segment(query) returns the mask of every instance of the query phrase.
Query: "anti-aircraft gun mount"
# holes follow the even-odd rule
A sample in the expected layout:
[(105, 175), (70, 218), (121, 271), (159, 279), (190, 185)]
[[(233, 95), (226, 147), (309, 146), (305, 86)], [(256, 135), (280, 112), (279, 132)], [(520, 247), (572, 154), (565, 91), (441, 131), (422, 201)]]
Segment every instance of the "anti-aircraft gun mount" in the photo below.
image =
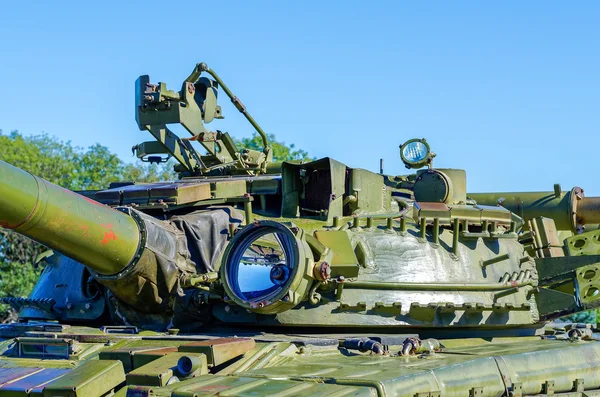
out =
[[(142, 161), (163, 162), (172, 156), (178, 163), (178, 171), (187, 176), (210, 175), (229, 173), (254, 175), (267, 172), (268, 165), (272, 160), (272, 151), (268, 143), (267, 135), (247, 111), (245, 106), (229, 89), (215, 72), (204, 63), (199, 63), (184, 81), (179, 92), (168, 90), (165, 83), (151, 84), (148, 75), (140, 76), (136, 82), (136, 121), (140, 130), (148, 130), (156, 140), (141, 143), (133, 147), (133, 151)], [(217, 96), (218, 88), (222, 89), (240, 113), (244, 115), (262, 139), (263, 152), (246, 148), (241, 151), (228, 133), (219, 131), (213, 132), (206, 129), (204, 123), (208, 124), (215, 119), (222, 119), (221, 107), (217, 105)], [(168, 124), (180, 124), (193, 136), (190, 138), (180, 138), (168, 128)], [(198, 141), (208, 153), (202, 156), (189, 142)], [(208, 73), (213, 79), (200, 77), (202, 73)]]
[[(438, 395), (507, 396), (600, 389), (600, 347), (582, 340), (594, 338), (590, 329), (572, 326), (567, 336), (583, 344), (563, 349), (547, 340), (516, 337), (541, 334), (547, 320), (600, 305), (600, 229), (582, 227), (600, 223), (600, 198), (584, 197), (580, 189), (535, 193), (468, 193), (465, 170), (434, 168), (431, 147), (424, 139), (411, 139), (399, 147), (401, 160), (414, 174), (392, 177), (348, 166), (329, 157), (305, 163), (275, 163), (265, 134), (233, 94), (206, 64), (200, 63), (176, 93), (142, 75), (136, 82), (136, 122), (156, 139), (133, 148), (140, 158), (153, 162), (172, 155), (179, 163), (180, 180), (156, 183), (116, 182), (103, 191), (71, 192), (0, 161), (0, 225), (34, 239), (52, 250), (41, 257), (45, 269), (29, 298), (1, 298), (19, 311), (19, 322), (0, 327), (0, 397), (6, 384), (18, 392), (37, 389), (12, 382), (16, 374), (34, 383), (48, 395), (110, 395), (177, 396), (222, 393), (301, 393), (427, 396)], [(222, 116), (216, 101), (221, 87), (263, 138), (263, 152), (238, 148), (227, 133), (206, 131), (204, 124)], [(178, 138), (167, 126), (176, 122), (192, 134), (191, 139)], [(485, 347), (482, 339), (458, 339), (466, 336), (506, 338)], [(399, 361), (398, 356), (420, 354), (422, 361)], [(202, 155), (191, 146), (194, 140), (208, 151)], [(363, 360), (368, 353), (383, 358), (381, 362)], [(435, 353), (439, 366), (426, 359)], [(241, 333), (255, 338), (230, 338)], [(311, 346), (321, 351), (311, 356)], [(544, 374), (560, 374), (552, 380)]]

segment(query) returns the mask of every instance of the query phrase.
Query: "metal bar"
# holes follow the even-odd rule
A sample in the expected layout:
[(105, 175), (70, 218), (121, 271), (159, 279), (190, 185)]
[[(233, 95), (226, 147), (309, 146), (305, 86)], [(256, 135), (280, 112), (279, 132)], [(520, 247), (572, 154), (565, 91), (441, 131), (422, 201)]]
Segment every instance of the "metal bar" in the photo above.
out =
[(486, 260), (482, 260), (480, 263), (482, 268), (505, 260), (508, 260), (510, 257), (509, 253), (504, 253), (506, 254), (499, 255)]
[(455, 218), (453, 221), (453, 238), (452, 251), (454, 255), (458, 255), (459, 239), (460, 218)]
[(499, 283), (468, 283), (431, 283), (409, 282), (387, 282), (365, 281), (346, 281), (344, 284), (345, 288), (354, 289), (394, 290), (417, 291), (500, 291), (527, 286), (534, 285), (531, 281), (520, 283), (503, 284)]
[(421, 218), (420, 221), (420, 237), (423, 239), (427, 238), (426, 237), (426, 218)]
[(439, 233), (440, 229), (439, 224), (439, 218), (434, 218), (433, 227), (433, 234), (432, 239), (434, 244), (439, 244)]
[(389, 217), (388, 219), (387, 217), (387, 229), (389, 230), (393, 230), (393, 218)]
[(205, 171), (205, 166), (200, 157), (193, 147), (185, 145), (183, 140), (181, 139), (164, 125), (155, 126), (151, 125), (145, 125), (144, 127), (167, 151), (173, 157), (184, 167), (191, 173), (195, 172), (199, 168)]
[(268, 139), (266, 134), (250, 114), (246, 110), (245, 106), (243, 104), (231, 91), (219, 76), (213, 70), (208, 67), (206, 63), (201, 63), (198, 65), (200, 71), (204, 71), (210, 74), (217, 82), (223, 90), (228, 96), (236, 107), (246, 118), (255, 129), (261, 137), (263, 144), (263, 150), (265, 151), (269, 148)]
[(248, 225), (253, 222), (254, 218), (253, 219), (252, 202), (248, 200), (244, 202), (244, 209), (246, 221), (246, 225)]
[(335, 228), (339, 228), (340, 224), (339, 226), (340, 221), (339, 223), (339, 218), (338, 216), (334, 216), (333, 218), (332, 227)]
[(403, 215), (400, 220), (400, 230), (403, 234), (404, 233), (408, 230), (407, 229), (406, 219)]

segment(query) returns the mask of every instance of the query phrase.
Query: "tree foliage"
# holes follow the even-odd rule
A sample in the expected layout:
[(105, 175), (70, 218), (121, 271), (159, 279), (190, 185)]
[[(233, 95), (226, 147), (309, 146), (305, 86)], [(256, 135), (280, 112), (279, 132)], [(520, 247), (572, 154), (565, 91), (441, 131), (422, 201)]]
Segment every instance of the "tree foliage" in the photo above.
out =
[[(277, 141), (277, 140), (274, 134), (266, 134), (273, 151), (273, 161), (283, 161), (298, 160), (311, 161), (316, 158), (309, 157), (307, 152), (301, 149), (297, 149), (294, 144), (287, 145), (283, 142)], [(256, 150), (263, 150), (263, 143), (261, 137), (255, 132), (251, 138), (244, 138), (234, 141), (239, 148), (246, 148)]]

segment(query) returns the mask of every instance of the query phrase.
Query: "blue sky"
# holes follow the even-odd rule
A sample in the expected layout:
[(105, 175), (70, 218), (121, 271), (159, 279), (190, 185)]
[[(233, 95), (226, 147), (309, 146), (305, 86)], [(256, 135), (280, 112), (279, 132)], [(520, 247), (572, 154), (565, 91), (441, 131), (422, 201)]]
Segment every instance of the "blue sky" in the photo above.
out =
[[(406, 173), (399, 159), (398, 145), (412, 137), (426, 137), (437, 155), (435, 166), (467, 169), (469, 191), (552, 190), (553, 183), (560, 182), (565, 189), (580, 184), (588, 195), (600, 195), (598, 164), (600, 109), (600, 3), (519, 2), (426, 2), (282, 1), (278, 2), (124, 1), (84, 2), (10, 1), (0, 7), (0, 74), (3, 83), (0, 98), (0, 130), (36, 134), (43, 131), (86, 148), (98, 141), (131, 162), (131, 146), (151, 136), (138, 130), (134, 120), (134, 81), (140, 74), (149, 74), (152, 81), (163, 81), (176, 90), (196, 62), (204, 61), (217, 71), (266, 131), (319, 157), (328, 155), (354, 167), (378, 170), (379, 158), (384, 157), (387, 174)], [(208, 128), (226, 130), (236, 137), (251, 136), (252, 128), (227, 100), (221, 102), (226, 119), (209, 123)]]

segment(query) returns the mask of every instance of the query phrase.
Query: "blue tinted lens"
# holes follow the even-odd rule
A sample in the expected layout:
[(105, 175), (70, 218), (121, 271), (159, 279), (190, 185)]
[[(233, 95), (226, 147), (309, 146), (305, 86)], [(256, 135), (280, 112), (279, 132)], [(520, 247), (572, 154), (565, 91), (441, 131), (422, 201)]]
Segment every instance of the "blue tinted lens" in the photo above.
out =
[(237, 296), (245, 301), (254, 302), (266, 300), (280, 292), (282, 287), (286, 285), (292, 272), (293, 265), (292, 250), (293, 240), (287, 235), (275, 229), (266, 228), (250, 234), (248, 238), (232, 252), (231, 259), (228, 267), (230, 287)]
[(403, 151), (403, 155), (406, 160), (410, 162), (415, 163), (424, 160), (428, 154), (428, 150), (426, 145), (422, 142), (418, 141), (414, 141), (404, 146)]

